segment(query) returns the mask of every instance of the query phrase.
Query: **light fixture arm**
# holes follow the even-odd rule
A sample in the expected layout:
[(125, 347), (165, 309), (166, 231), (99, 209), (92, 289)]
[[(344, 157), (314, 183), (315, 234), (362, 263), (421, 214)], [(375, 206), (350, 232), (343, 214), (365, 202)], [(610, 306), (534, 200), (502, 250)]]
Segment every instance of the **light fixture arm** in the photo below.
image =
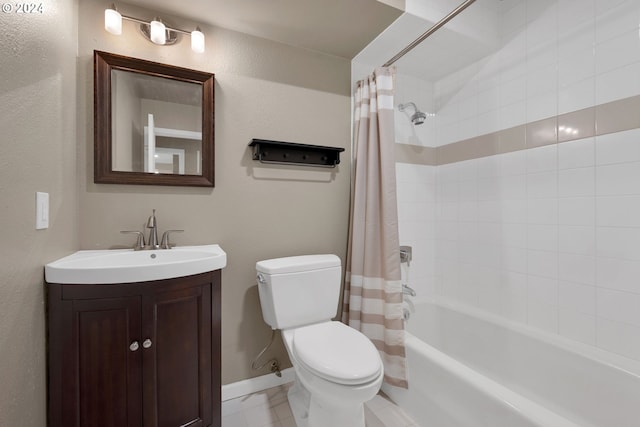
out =
[[(150, 25), (150, 21), (145, 21), (137, 18), (125, 15), (121, 15), (124, 20), (130, 21), (138, 23), (142, 25)], [(187, 35), (191, 35), (191, 32), (184, 30), (170, 27), (165, 24), (166, 31), (170, 31)]]

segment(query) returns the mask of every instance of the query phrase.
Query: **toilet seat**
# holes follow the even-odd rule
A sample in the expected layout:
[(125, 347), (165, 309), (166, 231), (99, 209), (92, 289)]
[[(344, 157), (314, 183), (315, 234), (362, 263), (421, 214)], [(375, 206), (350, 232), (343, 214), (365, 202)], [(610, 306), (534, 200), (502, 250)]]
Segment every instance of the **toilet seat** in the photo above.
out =
[(372, 342), (364, 335), (358, 331), (340, 322), (332, 321), (293, 329), (292, 350), (297, 361), (308, 370), (318, 376), (332, 382), (347, 385), (356, 385), (365, 384), (379, 377), (382, 367), (380, 356)]

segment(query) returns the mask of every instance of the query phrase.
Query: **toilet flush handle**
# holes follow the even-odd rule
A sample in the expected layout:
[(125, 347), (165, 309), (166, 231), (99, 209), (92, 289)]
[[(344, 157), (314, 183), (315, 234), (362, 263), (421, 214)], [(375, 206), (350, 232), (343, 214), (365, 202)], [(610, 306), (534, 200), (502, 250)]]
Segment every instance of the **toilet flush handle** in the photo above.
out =
[(263, 285), (266, 284), (266, 280), (263, 275), (262, 273), (258, 273), (256, 277), (257, 280), (259, 284)]

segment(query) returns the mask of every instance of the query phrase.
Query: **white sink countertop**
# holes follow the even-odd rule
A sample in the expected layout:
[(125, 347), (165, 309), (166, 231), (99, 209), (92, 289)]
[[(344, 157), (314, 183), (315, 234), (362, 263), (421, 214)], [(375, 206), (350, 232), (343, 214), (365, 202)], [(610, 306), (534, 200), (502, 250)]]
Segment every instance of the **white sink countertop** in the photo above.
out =
[(181, 246), (170, 249), (145, 250), (135, 251), (131, 249), (107, 250), (83, 250), (49, 263), (45, 267), (45, 279), (48, 283), (71, 284), (106, 284), (129, 283), (167, 279), (192, 275), (220, 269), (226, 267), (226, 254), (218, 244), (195, 246)]

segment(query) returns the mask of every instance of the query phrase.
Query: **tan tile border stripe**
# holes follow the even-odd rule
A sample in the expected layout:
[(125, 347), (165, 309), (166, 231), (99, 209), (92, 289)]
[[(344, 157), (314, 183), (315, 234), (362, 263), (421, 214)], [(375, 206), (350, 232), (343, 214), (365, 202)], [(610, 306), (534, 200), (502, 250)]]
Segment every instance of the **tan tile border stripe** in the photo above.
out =
[(554, 144), (633, 129), (640, 128), (640, 95), (639, 95), (525, 124), (434, 148), (400, 143), (396, 143), (396, 162), (425, 165), (440, 165)]
[(396, 163), (404, 163), (436, 166), (436, 148), (400, 143), (396, 143), (395, 146)]

